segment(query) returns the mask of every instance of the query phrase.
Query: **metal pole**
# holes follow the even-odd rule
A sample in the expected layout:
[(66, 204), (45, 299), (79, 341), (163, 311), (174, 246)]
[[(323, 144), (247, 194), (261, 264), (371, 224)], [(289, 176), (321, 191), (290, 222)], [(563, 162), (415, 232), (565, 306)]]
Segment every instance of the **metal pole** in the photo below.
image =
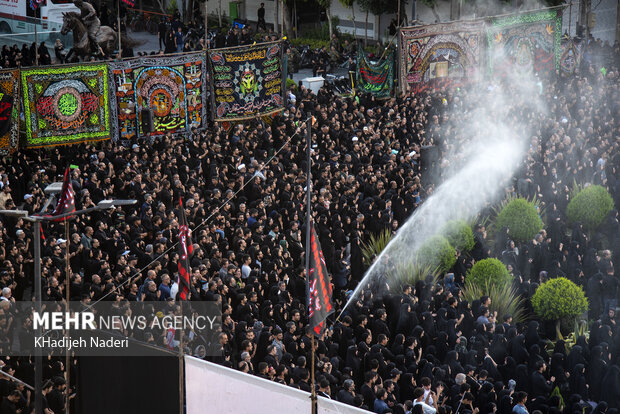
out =
[(317, 414), (317, 399), (315, 381), (315, 359), (314, 342), (315, 344), (314, 332), (312, 332), (311, 343), (311, 414)]
[(117, 0), (117, 14), (118, 34), (118, 50), (119, 50), (118, 54), (118, 58), (122, 60), (122, 53), (121, 32), (121, 28), (120, 7), (120, 0)]
[[(66, 268), (65, 285), (66, 293), (65, 291), (66, 303), (66, 312), (70, 313), (69, 301), (70, 303), (70, 252), (69, 229), (69, 219), (67, 218), (64, 223), (65, 223), (66, 254)], [(65, 366), (66, 374), (66, 408), (65, 410), (66, 414), (70, 414), (70, 403), (69, 396), (71, 393), (70, 382), (71, 360), (71, 352), (67, 349)], [(65, 335), (69, 341), (69, 329), (65, 329)]]
[(397, 27), (399, 28), (401, 26), (400, 13), (401, 6), (401, 2), (402, 1), (398, 0), (397, 19)]
[(571, 33), (572, 19), (572, 0), (569, 5), (569, 23), (568, 36), (571, 37), (572, 37)]
[(204, 18), (205, 34), (205, 49), (207, 50), (209, 49), (208, 38), (208, 1), (206, 1), (204, 2), (205, 6)]
[[(306, 282), (309, 283), (310, 268), (310, 244), (312, 227), (311, 222), (312, 218), (311, 213), (311, 145), (312, 139), (311, 135), (312, 121), (312, 116), (306, 121), (307, 141), (307, 180), (306, 195), (307, 209), (306, 232), (306, 247), (305, 254)], [(314, 332), (312, 332), (311, 341), (311, 410), (312, 414), (316, 414), (317, 410), (317, 399), (315, 385), (315, 366), (314, 343)], [(310, 299), (308, 295), (308, 306), (310, 306)], [(307, 289), (307, 294), (309, 293), (309, 289)]]
[(179, 361), (179, 414), (184, 414), (184, 368), (183, 345), (183, 331), (181, 335), (179, 347), (179, 357), (178, 355)]
[(285, 29), (284, 14), (284, 0), (282, 0), (281, 7), (281, 23), (282, 35), (284, 38), (285, 33)]
[[(41, 237), (41, 225), (40, 221), (36, 220), (34, 222), (34, 277), (35, 299), (35, 308), (38, 314), (41, 312), (42, 293), (41, 284), (41, 253), (40, 249)], [(35, 413), (39, 414), (43, 411), (42, 404), (42, 383), (43, 379), (42, 368), (42, 357), (41, 352), (35, 349), (35, 375), (34, 384), (35, 390), (34, 394), (35, 402)], [(37, 326), (36, 334), (38, 338), (41, 336), (41, 327)]]
[(35, 51), (35, 66), (38, 66), (39, 63), (37, 62), (39, 61), (38, 56), (38, 43), (37, 26), (38, 20), (37, 22), (36, 13), (36, 9), (35, 11), (35, 18), (34, 31)]

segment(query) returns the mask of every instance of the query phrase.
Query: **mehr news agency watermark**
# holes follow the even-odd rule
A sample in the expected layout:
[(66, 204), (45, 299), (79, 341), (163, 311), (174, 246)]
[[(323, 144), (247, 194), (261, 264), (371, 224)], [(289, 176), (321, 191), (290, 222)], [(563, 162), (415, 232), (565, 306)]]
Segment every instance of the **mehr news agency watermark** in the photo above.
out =
[(7, 355), (20, 356), (39, 355), (63, 355), (68, 352), (77, 356), (148, 356), (182, 352), (199, 357), (220, 355), (222, 350), (220, 340), (222, 317), (220, 307), (214, 302), (99, 302), (94, 306), (81, 302), (69, 302), (69, 310), (64, 303), (44, 301), (39, 312), (33, 302), (17, 302), (4, 314), (15, 329), (11, 339), (0, 348)]

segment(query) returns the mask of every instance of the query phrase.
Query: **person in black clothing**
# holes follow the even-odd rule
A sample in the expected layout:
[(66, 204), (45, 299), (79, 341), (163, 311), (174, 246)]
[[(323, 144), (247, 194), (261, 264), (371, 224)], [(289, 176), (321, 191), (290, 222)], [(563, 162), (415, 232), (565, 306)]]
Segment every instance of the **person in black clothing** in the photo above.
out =
[(60, 413), (64, 412), (65, 408), (66, 400), (65, 396), (66, 382), (64, 378), (60, 377), (56, 377), (53, 382), (54, 382), (54, 388), (46, 395), (49, 408), (55, 413)]
[(531, 395), (532, 399), (539, 397), (547, 397), (553, 389), (553, 384), (555, 381), (555, 377), (551, 376), (550, 381), (545, 378), (543, 374), (547, 367), (544, 361), (537, 361), (535, 369), (531, 376)]
[(168, 26), (165, 20), (165, 19), (162, 18), (159, 23), (158, 26), (158, 42), (160, 50), (165, 50), (166, 48), (166, 35), (168, 31)]
[(14, 414), (21, 413), (21, 411), (18, 411), (18, 403), (21, 398), (21, 394), (18, 390), (13, 390), (9, 395), (5, 397), (0, 404), (0, 414)]
[(262, 28), (263, 32), (267, 30), (266, 26), (265, 17), (265, 10), (264, 3), (261, 3), (259, 8), (257, 12), (258, 17), (257, 28), (257, 32)]

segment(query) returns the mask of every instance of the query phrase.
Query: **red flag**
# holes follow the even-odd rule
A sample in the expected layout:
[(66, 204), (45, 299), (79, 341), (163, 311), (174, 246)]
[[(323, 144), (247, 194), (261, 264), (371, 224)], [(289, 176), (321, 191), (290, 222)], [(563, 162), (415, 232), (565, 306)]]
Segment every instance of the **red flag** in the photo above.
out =
[[(69, 167), (67, 167), (64, 174), (63, 187), (62, 185), (61, 195), (56, 207), (51, 216), (65, 215), (64, 214), (72, 213), (76, 211), (74, 193), (70, 177), (70, 171)], [(54, 221), (62, 222), (70, 218), (68, 217), (64, 217), (53, 220)]]
[(321, 335), (324, 328), (326, 318), (335, 311), (331, 300), (332, 290), (321, 247), (313, 225), (310, 242), (310, 252), (308, 285), (309, 289), (309, 321), (311, 327), (317, 335)]
[(190, 263), (193, 252), (193, 245), (191, 239), (190, 231), (188, 226), (184, 208), (182, 202), (181, 197), (179, 201), (181, 220), (179, 228), (179, 259), (178, 263), (179, 279), (179, 295), (181, 300), (187, 300), (190, 290)]

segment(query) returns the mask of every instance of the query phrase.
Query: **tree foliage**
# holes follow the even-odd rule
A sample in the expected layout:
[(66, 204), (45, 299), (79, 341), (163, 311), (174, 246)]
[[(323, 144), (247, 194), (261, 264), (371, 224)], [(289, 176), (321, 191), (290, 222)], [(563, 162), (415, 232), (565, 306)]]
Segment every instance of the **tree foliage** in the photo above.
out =
[(511, 284), (512, 277), (503, 263), (497, 259), (493, 258), (486, 258), (475, 263), (466, 276), (466, 285), (473, 285), (481, 289), (483, 294), (488, 294), (493, 287), (502, 287)]
[(567, 207), (566, 212), (567, 217), (571, 223), (581, 222), (586, 230), (594, 230), (599, 227), (605, 218), (613, 209), (614, 205), (613, 200), (609, 193), (604, 187), (597, 185), (591, 185), (578, 192), (570, 201)]
[(443, 234), (448, 240), (453, 247), (461, 252), (466, 253), (472, 250), (475, 244), (474, 237), (471, 227), (463, 220), (453, 220), (448, 222), (447, 222), (443, 229)]
[(417, 261), (421, 267), (429, 266), (433, 269), (436, 269), (440, 273), (448, 272), (456, 262), (455, 249), (446, 238), (440, 235), (435, 235), (427, 240), (420, 248), (417, 255)]
[(587, 311), (588, 309), (588, 301), (582, 289), (570, 280), (560, 277), (548, 281), (540, 285), (537, 289), (531, 300), (534, 311), (537, 315), (543, 319), (556, 321), (565, 318), (573, 318)]
[(496, 221), (496, 228), (499, 229), (505, 227), (509, 228), (512, 239), (518, 242), (524, 243), (530, 241), (543, 227), (543, 222), (539, 215), (534, 201), (529, 201), (524, 198), (516, 198), (504, 206), (497, 216)]

